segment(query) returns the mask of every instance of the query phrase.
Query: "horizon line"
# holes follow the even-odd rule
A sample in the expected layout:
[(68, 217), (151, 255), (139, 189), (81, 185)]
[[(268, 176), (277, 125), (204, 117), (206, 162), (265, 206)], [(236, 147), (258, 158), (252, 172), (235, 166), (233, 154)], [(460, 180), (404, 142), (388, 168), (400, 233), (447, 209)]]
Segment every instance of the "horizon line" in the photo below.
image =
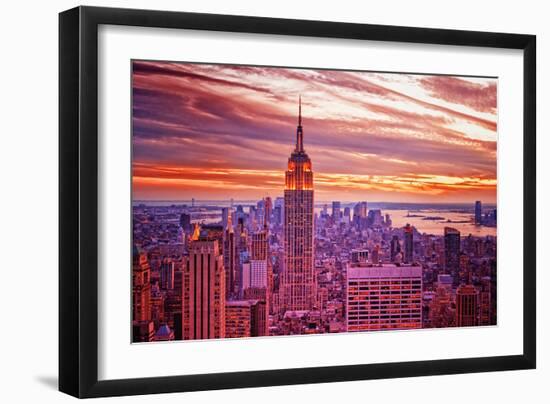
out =
[[(391, 204), (424, 204), (447, 205), (468, 205), (480, 201), (485, 204), (490, 205), (497, 205), (497, 202), (485, 202), (482, 200), (474, 200), (471, 202), (407, 202), (383, 201), (353, 200), (330, 200), (316, 201), (315, 204), (322, 203), (330, 203), (334, 202), (347, 203), (353, 203), (366, 202), (372, 204), (380, 204), (384, 203)], [(194, 198), (190, 199), (132, 199), (132, 202), (192, 202), (194, 199), (195, 202), (231, 202), (231, 198), (227, 199), (201, 199)], [(263, 200), (264, 198), (256, 199), (233, 199), (233, 203), (240, 202), (247, 202)], [(270, 198), (273, 200), (279, 198), (285, 198), (283, 197)]]

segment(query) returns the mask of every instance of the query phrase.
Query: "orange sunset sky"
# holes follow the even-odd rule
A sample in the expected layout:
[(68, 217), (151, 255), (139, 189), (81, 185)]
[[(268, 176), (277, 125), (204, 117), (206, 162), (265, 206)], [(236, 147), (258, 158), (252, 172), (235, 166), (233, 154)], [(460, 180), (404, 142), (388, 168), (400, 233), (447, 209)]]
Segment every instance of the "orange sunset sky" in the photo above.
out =
[(133, 191), (135, 200), (229, 200), (253, 200), (268, 196), (282, 196), (287, 160), (295, 145), (299, 95), (301, 94), (305, 149), (312, 160), (316, 201), (456, 202), (471, 202), (478, 199), (490, 203), (496, 202), (497, 79), (262, 67), (134, 61), (132, 65), (133, 97)]

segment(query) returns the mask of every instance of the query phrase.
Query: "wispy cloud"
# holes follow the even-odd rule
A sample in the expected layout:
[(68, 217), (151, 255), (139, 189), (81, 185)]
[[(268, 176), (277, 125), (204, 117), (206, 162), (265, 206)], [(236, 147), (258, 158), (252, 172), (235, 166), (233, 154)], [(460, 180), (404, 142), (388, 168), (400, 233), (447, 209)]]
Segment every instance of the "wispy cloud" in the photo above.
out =
[(294, 145), (298, 93), (302, 95), (306, 149), (313, 162), (317, 198), (422, 201), (431, 200), (464, 201), (479, 197), (492, 202), (496, 197), (496, 80), (435, 76), (368, 73), (240, 66), (145, 62), (133, 62), (133, 125), (134, 195), (141, 199), (172, 199), (194, 197), (223, 198), (258, 198), (264, 195), (282, 195), (283, 177), (287, 158)]

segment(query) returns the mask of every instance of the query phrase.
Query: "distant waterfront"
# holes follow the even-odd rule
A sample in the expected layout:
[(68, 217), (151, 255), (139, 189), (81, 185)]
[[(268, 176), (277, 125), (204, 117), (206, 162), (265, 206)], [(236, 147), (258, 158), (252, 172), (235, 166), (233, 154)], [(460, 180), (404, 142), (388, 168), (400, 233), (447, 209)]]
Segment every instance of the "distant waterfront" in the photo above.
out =
[[(382, 213), (389, 213), (391, 218), (393, 227), (403, 227), (408, 223), (415, 227), (419, 232), (438, 235), (443, 235), (443, 230), (446, 226), (455, 228), (460, 231), (462, 236), (466, 236), (470, 234), (480, 237), (487, 236), (496, 236), (497, 231), (497, 227), (478, 226), (473, 223), (471, 213), (461, 213), (453, 211), (437, 210), (427, 210), (411, 212), (411, 215), (441, 216), (446, 220), (423, 220), (423, 217), (407, 217), (408, 210), (393, 210), (387, 209)], [(468, 223), (452, 223), (455, 222), (466, 222)], [(451, 223), (446, 221), (451, 219)]]
[[(480, 237), (497, 235), (497, 227), (478, 226), (473, 223), (473, 206), (466, 204), (430, 204), (426, 203), (418, 204), (379, 202), (369, 203), (369, 209), (380, 209), (384, 215), (389, 214), (393, 223), (393, 227), (403, 227), (408, 223), (415, 227), (419, 232), (437, 235), (443, 235), (444, 227), (453, 227), (460, 231), (462, 236), (472, 235)], [(183, 205), (192, 206), (192, 200), (168, 201), (136, 201), (132, 204), (136, 206), (142, 204), (154, 207), (165, 207)], [(220, 200), (195, 200), (195, 207), (229, 207), (232, 202)], [(256, 201), (240, 200), (233, 200), (234, 207), (242, 205), (247, 212), (249, 205), (255, 205)], [(317, 202), (314, 210), (317, 214), (322, 211), (323, 205), (327, 205), (330, 214), (331, 208), (330, 202)], [(352, 207), (355, 203), (342, 203), (342, 209), (347, 206)], [(218, 220), (205, 218), (204, 223), (212, 223)], [(442, 217), (442, 220), (424, 220), (430, 217)], [(495, 205), (486, 204), (486, 209), (493, 209)], [(210, 213), (217, 213), (221, 216), (221, 208), (219, 214), (214, 208)]]

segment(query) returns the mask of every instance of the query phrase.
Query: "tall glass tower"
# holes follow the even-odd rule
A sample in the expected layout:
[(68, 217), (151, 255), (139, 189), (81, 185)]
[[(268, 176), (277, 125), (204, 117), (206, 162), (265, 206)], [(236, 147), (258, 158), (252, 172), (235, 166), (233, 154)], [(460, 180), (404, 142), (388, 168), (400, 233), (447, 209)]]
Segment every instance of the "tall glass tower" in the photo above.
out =
[(284, 268), (280, 298), (281, 310), (311, 310), (315, 305), (316, 290), (313, 266), (313, 256), (314, 196), (312, 163), (303, 146), (303, 134), (300, 97), (299, 104), (299, 113), (295, 148), (288, 160), (288, 166), (285, 176), (284, 205)]

